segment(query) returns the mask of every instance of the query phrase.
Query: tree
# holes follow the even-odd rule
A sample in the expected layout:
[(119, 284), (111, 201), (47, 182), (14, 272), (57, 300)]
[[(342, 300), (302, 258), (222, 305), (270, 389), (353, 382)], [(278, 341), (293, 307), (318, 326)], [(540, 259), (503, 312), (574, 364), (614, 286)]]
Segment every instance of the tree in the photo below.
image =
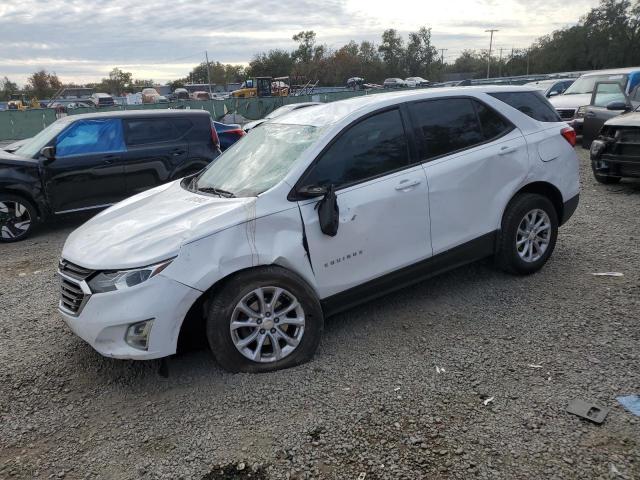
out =
[(4, 78), (0, 80), (0, 100), (9, 100), (11, 94), (17, 92), (18, 88), (17, 84), (9, 80), (9, 78), (5, 76)]
[(386, 67), (386, 74), (389, 76), (400, 76), (404, 77), (405, 71), (403, 63), (406, 57), (403, 40), (395, 29), (388, 29), (383, 32), (382, 37), (382, 42), (378, 49), (382, 57)]
[(247, 73), (250, 77), (263, 76), (275, 76), (273, 77), (290, 75), (293, 70), (294, 61), (290, 53), (284, 50), (276, 49), (268, 52), (255, 55), (251, 62), (250, 61)]
[(32, 96), (39, 99), (47, 98), (51, 96), (63, 86), (61, 82), (55, 73), (48, 73), (46, 70), (42, 69), (35, 72), (30, 76), (28, 77), (26, 89), (30, 94)]
[(417, 76), (421, 76), (425, 78), (433, 77), (432, 72), (435, 74), (434, 61), (437, 57), (437, 50), (431, 43), (431, 29), (423, 26), (416, 32), (409, 33), (409, 40), (406, 51), (406, 67), (408, 75)]
[(308, 31), (302, 31), (292, 37), (293, 41), (298, 42), (299, 46), (292, 54), (293, 59), (299, 63), (308, 64), (311, 62), (314, 57), (314, 49), (316, 34), (313, 30)]

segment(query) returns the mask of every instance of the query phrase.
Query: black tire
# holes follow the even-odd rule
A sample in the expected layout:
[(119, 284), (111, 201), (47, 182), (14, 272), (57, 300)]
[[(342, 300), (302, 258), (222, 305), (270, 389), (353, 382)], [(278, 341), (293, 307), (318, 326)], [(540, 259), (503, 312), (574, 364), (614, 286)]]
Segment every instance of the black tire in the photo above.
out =
[[(37, 210), (31, 202), (22, 197), (9, 194), (0, 193), (0, 243), (7, 243), (20, 241), (25, 239), (33, 232), (37, 225), (38, 221), (38, 217)], [(28, 220), (28, 228), (23, 228)]]
[[(216, 292), (210, 303), (206, 324), (206, 331), (210, 347), (216, 359), (222, 368), (231, 372), (261, 373), (293, 367), (306, 362), (312, 358), (319, 344), (324, 322), (322, 309), (315, 293), (307, 283), (297, 275), (283, 268), (275, 266), (267, 266), (244, 271), (234, 276), (226, 282), (220, 290)], [(232, 317), (236, 306), (244, 298), (260, 287), (276, 287), (284, 289), (295, 297), (304, 311), (304, 330), (298, 344), (293, 351), (283, 358), (266, 363), (258, 362), (250, 359), (240, 352), (234, 343), (230, 330)]]
[(620, 182), (621, 178), (622, 177), (618, 177), (600, 174), (596, 172), (595, 166), (592, 163), (592, 169), (595, 180), (599, 183), (604, 184), (616, 184)]
[[(524, 193), (518, 195), (511, 200), (503, 216), (501, 230), (498, 238), (495, 259), (497, 266), (508, 273), (523, 275), (531, 274), (541, 269), (553, 252), (556, 243), (558, 231), (558, 215), (551, 201), (546, 197), (538, 194)], [(547, 214), (550, 223), (548, 245), (542, 255), (536, 261), (526, 261), (519, 255), (516, 243), (518, 229), (528, 213), (535, 210), (541, 210)]]

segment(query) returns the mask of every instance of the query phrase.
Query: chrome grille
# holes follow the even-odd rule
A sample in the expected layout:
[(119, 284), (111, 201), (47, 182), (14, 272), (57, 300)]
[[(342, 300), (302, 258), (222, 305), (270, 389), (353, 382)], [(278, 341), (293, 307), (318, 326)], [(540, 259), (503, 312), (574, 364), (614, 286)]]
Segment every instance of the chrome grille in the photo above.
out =
[(59, 305), (60, 309), (69, 314), (75, 315), (79, 314), (90, 295), (89, 290), (85, 282), (94, 272), (94, 271), (74, 264), (63, 259), (59, 262), (59, 274), (61, 278), (61, 285), (60, 283), (61, 295)]
[(575, 116), (576, 110), (574, 109), (556, 109), (559, 115), (563, 120), (568, 119), (573, 119)]
[(59, 263), (59, 268), (60, 272), (68, 276), (72, 277), (81, 281), (86, 279), (94, 273), (94, 271), (77, 265), (67, 261), (62, 258)]

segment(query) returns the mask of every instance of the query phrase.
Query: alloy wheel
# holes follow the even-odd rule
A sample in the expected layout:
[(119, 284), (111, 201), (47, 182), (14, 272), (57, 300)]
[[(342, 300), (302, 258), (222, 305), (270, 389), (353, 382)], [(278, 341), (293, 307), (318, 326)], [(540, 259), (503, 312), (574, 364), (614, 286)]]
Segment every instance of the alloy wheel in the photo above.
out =
[(19, 202), (11, 200), (0, 201), (0, 237), (7, 240), (19, 238), (27, 234), (32, 222), (32, 219), (28, 209), (25, 205)]
[(304, 309), (292, 293), (283, 288), (271, 286), (266, 286), (255, 289), (243, 297), (236, 305), (231, 316), (230, 332), (234, 345), (241, 354), (252, 361), (260, 363), (274, 362), (282, 359), (294, 352), (300, 343), (304, 333), (305, 321)]
[(549, 246), (551, 237), (551, 222), (549, 216), (544, 210), (539, 209), (535, 209), (528, 212), (521, 221), (518, 227), (516, 238), (516, 249), (520, 258), (526, 262), (530, 263), (538, 261), (544, 254)]

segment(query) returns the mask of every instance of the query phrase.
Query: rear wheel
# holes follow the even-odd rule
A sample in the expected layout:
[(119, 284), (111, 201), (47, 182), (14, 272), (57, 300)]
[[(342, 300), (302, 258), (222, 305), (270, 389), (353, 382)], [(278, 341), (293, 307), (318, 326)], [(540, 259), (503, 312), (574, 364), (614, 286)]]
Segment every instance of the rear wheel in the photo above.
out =
[(318, 346), (323, 328), (323, 316), (319, 302), (310, 287), (295, 274), (279, 267), (270, 266), (242, 272), (228, 281), (212, 300), (207, 319), (207, 335), (211, 349), (218, 362), (224, 369), (234, 372), (266, 372), (295, 366), (310, 360)]
[(31, 234), (37, 223), (37, 213), (35, 207), (28, 201), (21, 197), (7, 194), (0, 194), (0, 242), (6, 243), (19, 241), (24, 239)]
[(531, 274), (541, 269), (551, 255), (555, 246), (558, 230), (558, 218), (557, 213), (551, 201), (547, 198), (539, 194), (525, 193), (515, 197), (508, 206), (503, 217), (502, 227), (498, 241), (496, 260), (499, 267), (508, 272), (519, 274)]

